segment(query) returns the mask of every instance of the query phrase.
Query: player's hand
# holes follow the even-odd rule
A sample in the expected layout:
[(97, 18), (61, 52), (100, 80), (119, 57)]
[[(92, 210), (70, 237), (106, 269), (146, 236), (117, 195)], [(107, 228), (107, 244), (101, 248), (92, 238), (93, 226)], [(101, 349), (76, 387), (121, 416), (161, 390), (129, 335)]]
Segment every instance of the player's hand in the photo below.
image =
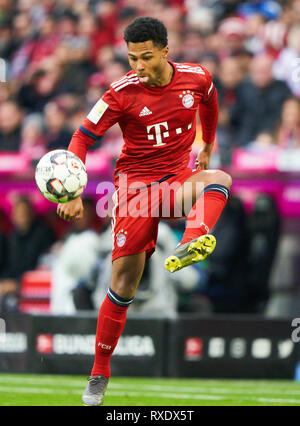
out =
[(195, 162), (195, 166), (196, 170), (204, 170), (208, 169), (210, 160), (211, 153), (213, 145), (214, 144), (204, 144), (204, 145), (200, 150), (197, 156), (197, 158)]
[(82, 201), (80, 197), (77, 197), (77, 198), (67, 203), (63, 204), (58, 204), (57, 211), (58, 216), (63, 219), (69, 222), (73, 221), (75, 219), (81, 219), (83, 216), (83, 205)]

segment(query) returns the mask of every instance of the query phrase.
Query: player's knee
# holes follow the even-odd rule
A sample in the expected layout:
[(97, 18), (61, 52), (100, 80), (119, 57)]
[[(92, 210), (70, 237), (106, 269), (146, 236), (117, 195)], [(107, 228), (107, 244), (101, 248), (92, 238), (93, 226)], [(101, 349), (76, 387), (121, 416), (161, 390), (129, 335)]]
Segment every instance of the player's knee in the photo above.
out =
[(138, 284), (138, 280), (133, 278), (131, 274), (122, 274), (115, 279), (111, 286), (112, 290), (121, 297), (125, 298), (129, 298), (134, 297)]
[(227, 173), (221, 170), (217, 170), (219, 171), (216, 171), (215, 181), (214, 183), (225, 186), (226, 186), (229, 190), (232, 184), (232, 180), (231, 176)]

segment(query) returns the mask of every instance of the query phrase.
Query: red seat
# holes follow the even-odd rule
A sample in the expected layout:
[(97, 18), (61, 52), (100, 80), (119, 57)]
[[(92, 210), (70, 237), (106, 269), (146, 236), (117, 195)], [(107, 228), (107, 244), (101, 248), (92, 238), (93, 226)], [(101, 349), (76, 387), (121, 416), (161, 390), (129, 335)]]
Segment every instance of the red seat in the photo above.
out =
[(34, 271), (29, 271), (23, 274), (21, 281), (19, 308), (20, 311), (30, 313), (35, 313), (39, 312), (44, 313), (50, 313), (50, 303), (52, 282), (52, 278), (51, 271), (47, 270), (36, 270)]

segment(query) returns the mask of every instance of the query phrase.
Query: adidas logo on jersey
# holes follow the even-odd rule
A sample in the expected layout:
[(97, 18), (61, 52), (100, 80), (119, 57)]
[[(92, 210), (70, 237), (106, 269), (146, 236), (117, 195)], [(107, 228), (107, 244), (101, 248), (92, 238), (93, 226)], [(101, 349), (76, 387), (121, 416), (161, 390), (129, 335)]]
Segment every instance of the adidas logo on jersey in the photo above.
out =
[(141, 111), (139, 115), (140, 117), (148, 115), (151, 115), (152, 113), (152, 111), (151, 111), (145, 106), (142, 111)]

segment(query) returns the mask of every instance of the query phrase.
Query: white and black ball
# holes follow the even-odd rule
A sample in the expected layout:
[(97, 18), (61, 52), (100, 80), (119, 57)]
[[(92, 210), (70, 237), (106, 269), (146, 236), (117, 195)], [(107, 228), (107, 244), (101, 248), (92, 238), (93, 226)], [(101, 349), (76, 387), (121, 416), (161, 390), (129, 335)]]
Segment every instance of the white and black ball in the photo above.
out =
[(44, 197), (53, 202), (58, 203), (66, 203), (78, 197), (84, 190), (87, 184), (87, 174), (85, 165), (76, 155), (69, 151), (60, 149), (49, 152), (43, 156), (37, 165), (35, 175), (36, 184)]

